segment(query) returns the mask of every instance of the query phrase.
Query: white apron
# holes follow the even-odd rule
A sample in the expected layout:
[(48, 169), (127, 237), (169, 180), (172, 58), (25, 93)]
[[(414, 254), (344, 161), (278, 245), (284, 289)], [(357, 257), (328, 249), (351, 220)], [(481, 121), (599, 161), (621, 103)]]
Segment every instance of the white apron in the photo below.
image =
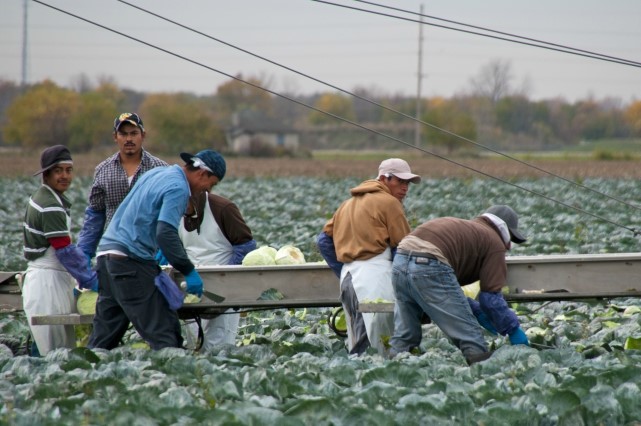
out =
[[(392, 285), (392, 272), (391, 251), (389, 246), (384, 252), (370, 259), (362, 261), (355, 261), (344, 264), (341, 271), (341, 283), (349, 272), (351, 276), (353, 288), (360, 304), (367, 300), (373, 301), (379, 298), (395, 303), (395, 297)], [(389, 313), (362, 313), (364, 323), (371, 346), (377, 349), (380, 355), (384, 355), (386, 351), (383, 340), (389, 341), (393, 334), (394, 325), (393, 314)], [(350, 351), (354, 345), (351, 328), (348, 320), (348, 347)]]
[[(57, 258), (53, 247), (49, 247), (43, 256), (35, 260), (28, 262), (28, 266), (24, 275), (22, 291), (23, 306), (32, 334), (40, 355), (44, 356), (50, 351), (57, 348), (74, 348), (76, 344), (75, 330), (73, 325), (31, 325), (31, 317), (35, 315), (45, 315), (68, 314), (77, 312), (73, 290), (76, 285), (76, 281), (67, 271)], [(70, 227), (70, 219), (67, 215), (67, 226)]]
[[(203, 218), (199, 235), (195, 230), (187, 233), (181, 220), (179, 228), (179, 235), (190, 260), (196, 265), (227, 265), (233, 254), (233, 248), (231, 244), (226, 238), (213, 217), (209, 203), (208, 196), (204, 208)], [(240, 314), (229, 308), (224, 314), (210, 320), (202, 319), (202, 326), (204, 334), (202, 351), (225, 344), (235, 345)], [(187, 347), (194, 348), (197, 340), (198, 327), (196, 323), (191, 323), (186, 326), (186, 339)]]

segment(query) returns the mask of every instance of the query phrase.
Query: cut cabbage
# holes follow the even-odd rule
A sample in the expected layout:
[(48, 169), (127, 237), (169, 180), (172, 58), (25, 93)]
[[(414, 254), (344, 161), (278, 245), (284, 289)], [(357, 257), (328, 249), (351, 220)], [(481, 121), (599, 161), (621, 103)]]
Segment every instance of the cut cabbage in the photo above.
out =
[(474, 283), (462, 286), (461, 287), (466, 297), (468, 297), (472, 299), (476, 299), (480, 290), (480, 283), (481, 282), (478, 281), (474, 282)]
[(200, 303), (201, 299), (202, 298), (194, 294), (189, 294), (189, 293), (185, 295), (183, 304), (189, 304)]
[(84, 315), (95, 314), (96, 308), (96, 304), (98, 296), (98, 292), (87, 290), (81, 293), (78, 298), (77, 303), (77, 309), (79, 314)]
[(269, 246), (262, 246), (250, 252), (246, 255), (242, 262), (243, 267), (244, 266), (275, 265), (275, 257), (277, 250)]
[(305, 264), (305, 258), (301, 250), (291, 245), (285, 245), (279, 249), (276, 253), (275, 258), (275, 263), (279, 265), (284, 265)]

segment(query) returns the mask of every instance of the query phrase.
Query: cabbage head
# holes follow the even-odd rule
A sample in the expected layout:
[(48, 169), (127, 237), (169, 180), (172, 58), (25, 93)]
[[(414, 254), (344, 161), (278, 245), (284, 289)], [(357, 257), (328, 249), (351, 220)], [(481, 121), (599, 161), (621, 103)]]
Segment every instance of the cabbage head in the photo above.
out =
[(93, 291), (89, 290), (84, 290), (79, 296), (77, 300), (77, 309), (79, 314), (84, 315), (95, 314), (97, 298), (98, 298), (98, 292)]
[(262, 246), (250, 252), (246, 255), (242, 262), (242, 266), (251, 266), (272, 265), (276, 265), (275, 258), (277, 250), (269, 246)]
[(277, 265), (286, 265), (305, 264), (305, 258), (301, 250), (291, 245), (285, 245), (278, 250), (275, 256), (275, 261)]

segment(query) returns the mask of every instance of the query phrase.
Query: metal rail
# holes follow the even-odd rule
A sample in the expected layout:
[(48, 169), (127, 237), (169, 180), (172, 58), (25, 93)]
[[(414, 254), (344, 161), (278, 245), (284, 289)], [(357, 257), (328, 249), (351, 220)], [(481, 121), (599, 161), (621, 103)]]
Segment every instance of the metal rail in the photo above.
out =
[[(511, 302), (523, 302), (592, 299), (605, 299), (621, 297), (641, 297), (641, 253), (620, 253), (616, 254), (517, 256), (507, 257), (508, 277), (506, 299)], [(204, 297), (200, 303), (186, 305), (178, 311), (181, 316), (200, 315), (216, 315), (229, 308), (244, 309), (265, 309), (339, 306), (339, 280), (324, 263), (309, 263), (302, 265), (272, 266), (197, 266), (204, 283), (205, 290), (225, 298), (222, 303), (216, 303)], [(22, 301), (14, 272), (0, 273), (0, 309), (22, 310)], [(64, 320), (51, 316), (33, 317), (32, 323), (44, 324), (59, 323)], [(387, 309), (391, 308), (364, 303), (360, 310), (371, 309)], [(175, 282), (179, 283), (185, 278), (177, 272), (170, 271)], [(90, 320), (68, 316), (71, 323)]]

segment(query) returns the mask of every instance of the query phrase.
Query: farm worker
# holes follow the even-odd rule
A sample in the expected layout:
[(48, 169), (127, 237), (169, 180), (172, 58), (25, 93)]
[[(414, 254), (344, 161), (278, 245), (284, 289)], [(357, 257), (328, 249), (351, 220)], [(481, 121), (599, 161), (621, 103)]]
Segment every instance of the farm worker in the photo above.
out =
[(347, 328), (347, 345), (350, 353), (361, 354), (369, 347), (376, 348), (381, 355), (386, 353), (385, 341), (393, 334), (393, 316), (388, 314), (361, 313), (357, 310), (360, 301), (382, 299), (394, 302), (394, 294), (391, 284), (392, 258), (397, 245), (411, 230), (406, 218), (402, 202), (408, 193), (410, 183), (420, 183), (421, 177), (412, 173), (409, 164), (404, 160), (397, 158), (390, 158), (381, 162), (376, 179), (367, 180), (350, 190), (351, 197), (342, 203), (331, 218), (325, 225), (317, 240), (321, 253), (335, 273), (340, 276), (340, 299), (346, 316)]
[[(518, 228), (518, 216), (511, 207), (504, 205), (494, 205), (476, 218), (468, 220), (451, 217), (436, 218), (420, 225), (400, 242), (393, 264), (392, 282), (396, 298), (394, 316), (394, 335), (391, 341), (392, 355), (419, 347), (422, 337), (420, 320), (424, 311), (462, 352), (469, 364), (486, 359), (490, 356), (478, 323), (494, 334), (508, 335), (511, 343), (529, 345), (528, 340), (520, 325), (517, 317), (504, 300), (501, 290), (506, 283), (507, 268), (505, 256), (512, 243), (524, 243), (526, 239)], [(479, 303), (466, 297), (460, 286), (480, 281)]]
[(183, 166), (158, 167), (144, 173), (119, 206), (100, 241), (97, 251), (97, 269), (101, 286), (88, 347), (111, 349), (117, 346), (131, 322), (138, 333), (154, 350), (166, 347), (182, 347), (183, 341), (180, 324), (176, 310), (171, 308), (168, 300), (155, 285), (156, 278), (162, 271), (155, 257), (160, 248), (172, 266), (185, 276), (187, 293), (202, 296), (203, 281), (188, 257), (177, 232), (183, 215), (193, 215), (194, 209), (190, 199), (191, 195), (210, 190), (220, 179), (212, 172), (216, 166), (208, 155), (188, 160)]
[[(96, 273), (89, 268), (83, 253), (71, 240), (69, 211), (72, 203), (64, 196), (65, 191), (69, 188), (73, 178), (73, 162), (70, 151), (64, 145), (56, 145), (43, 150), (40, 161), (41, 169), (34, 176), (42, 174), (42, 185), (30, 198), (26, 210), (23, 226), (24, 255), (28, 262), (22, 289), (23, 304), (27, 319), (30, 324), (32, 315), (43, 315), (68, 314), (76, 312), (73, 290), (77, 282), (80, 288), (97, 290), (98, 284)], [(71, 348), (76, 346), (75, 330), (73, 325), (30, 325), (33, 337), (40, 355), (45, 355), (51, 350), (62, 347)]]
[[(178, 232), (189, 258), (195, 265), (240, 265), (246, 254), (255, 249), (257, 244), (237, 205), (225, 197), (205, 191), (191, 195), (195, 208), (193, 215), (182, 217)], [(203, 319), (201, 325), (203, 329), (203, 342), (201, 350), (205, 351), (224, 344), (235, 345), (240, 315), (232, 309), (209, 320)], [(222, 155), (214, 151), (202, 151), (194, 155), (186, 153), (181, 154), (183, 161), (190, 162), (208, 159), (214, 174), (221, 182), (226, 172), (226, 163)], [(197, 324), (191, 323), (186, 327), (187, 347), (195, 347), (195, 340), (198, 330)], [(163, 265), (166, 260), (161, 252), (158, 257)]]
[(95, 255), (96, 249), (102, 235), (119, 205), (143, 173), (153, 168), (169, 165), (162, 160), (153, 156), (143, 148), (146, 132), (142, 120), (138, 114), (126, 112), (117, 116), (114, 121), (113, 132), (113, 138), (118, 148), (118, 152), (101, 162), (95, 169), (94, 178), (85, 212), (84, 223), (78, 238), (78, 245), (84, 252), (89, 262)]

